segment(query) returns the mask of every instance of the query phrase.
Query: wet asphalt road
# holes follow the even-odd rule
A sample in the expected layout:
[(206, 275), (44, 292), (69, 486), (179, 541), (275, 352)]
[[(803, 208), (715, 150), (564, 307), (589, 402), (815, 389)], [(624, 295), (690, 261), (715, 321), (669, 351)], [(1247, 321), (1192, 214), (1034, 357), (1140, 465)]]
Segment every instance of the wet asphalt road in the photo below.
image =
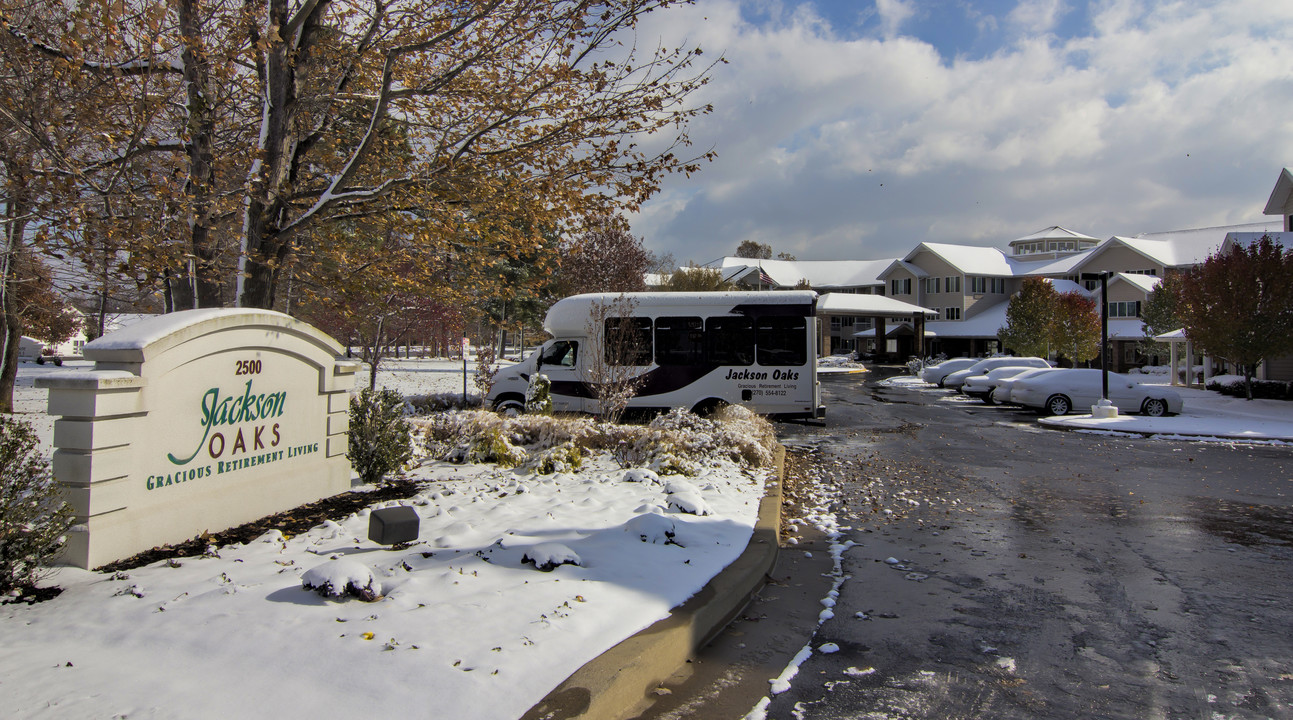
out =
[(875, 375), (823, 378), (829, 421), (825, 428), (782, 426), (782, 441), (812, 463), (819, 482), (840, 489), (837, 513), (855, 546), (844, 554), (845, 581), (833, 618), (822, 625), (812, 643), (824, 648), (803, 664), (791, 690), (773, 698), (768, 718), (1293, 718), (1293, 448), (1182, 442), (1041, 430), (1030, 413), (956, 400), (946, 391), (878, 387)]

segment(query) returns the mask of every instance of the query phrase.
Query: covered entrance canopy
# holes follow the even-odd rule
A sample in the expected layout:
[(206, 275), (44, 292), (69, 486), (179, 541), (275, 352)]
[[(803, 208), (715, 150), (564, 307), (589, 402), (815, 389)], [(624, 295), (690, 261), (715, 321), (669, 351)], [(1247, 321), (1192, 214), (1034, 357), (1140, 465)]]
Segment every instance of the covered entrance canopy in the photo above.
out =
[[(839, 316), (860, 316), (874, 318), (877, 341), (885, 337), (885, 327), (886, 317), (910, 317), (913, 322), (915, 342), (914, 354), (924, 357), (925, 324), (926, 316), (937, 317), (939, 312), (882, 295), (845, 293), (826, 293), (818, 297), (816, 313), (818, 317)], [(829, 353), (829, 348), (824, 348), (823, 354)], [(878, 350), (883, 346), (878, 345)]]

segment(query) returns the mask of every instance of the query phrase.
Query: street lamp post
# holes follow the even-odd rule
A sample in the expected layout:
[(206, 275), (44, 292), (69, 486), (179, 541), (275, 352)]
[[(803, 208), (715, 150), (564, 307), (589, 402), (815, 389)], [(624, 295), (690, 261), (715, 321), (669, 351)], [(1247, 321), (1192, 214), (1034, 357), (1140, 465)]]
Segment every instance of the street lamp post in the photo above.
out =
[(1109, 401), (1109, 368), (1110, 360), (1108, 330), (1108, 314), (1107, 283), (1110, 271), (1102, 271), (1098, 273), (1082, 273), (1081, 280), (1093, 280), (1098, 279), (1100, 284), (1101, 320), (1101, 338), (1100, 353), (1102, 384), (1102, 397), (1098, 404), (1092, 408), (1093, 416), (1105, 418), (1116, 416), (1117, 412), (1116, 407)]
[(1108, 401), (1109, 395), (1108, 383), (1109, 369), (1108, 311), (1107, 288), (1108, 271), (1099, 272), (1101, 293), (1101, 357), (1102, 379), (1102, 401)]

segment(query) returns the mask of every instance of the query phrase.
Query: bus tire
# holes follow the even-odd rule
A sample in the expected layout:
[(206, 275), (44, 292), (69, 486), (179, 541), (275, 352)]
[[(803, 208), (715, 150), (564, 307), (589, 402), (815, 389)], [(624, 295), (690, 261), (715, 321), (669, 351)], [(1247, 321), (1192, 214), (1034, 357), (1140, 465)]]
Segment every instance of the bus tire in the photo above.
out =
[(523, 397), (515, 394), (507, 394), (499, 397), (494, 403), (493, 410), (497, 413), (509, 417), (515, 417), (525, 413), (525, 403)]
[(707, 417), (727, 406), (727, 402), (718, 398), (708, 398), (696, 404), (691, 411), (698, 416), (703, 417)]

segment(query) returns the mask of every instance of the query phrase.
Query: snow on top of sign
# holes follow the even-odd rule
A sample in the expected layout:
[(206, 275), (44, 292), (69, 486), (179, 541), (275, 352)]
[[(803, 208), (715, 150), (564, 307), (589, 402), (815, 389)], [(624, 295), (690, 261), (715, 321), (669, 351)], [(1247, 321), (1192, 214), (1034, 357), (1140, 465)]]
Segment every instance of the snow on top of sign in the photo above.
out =
[(259, 314), (289, 317), (273, 311), (246, 309), (211, 308), (182, 311), (148, 318), (106, 335), (87, 344), (85, 350), (121, 350), (140, 349), (152, 344), (163, 338), (189, 327), (216, 317)]

